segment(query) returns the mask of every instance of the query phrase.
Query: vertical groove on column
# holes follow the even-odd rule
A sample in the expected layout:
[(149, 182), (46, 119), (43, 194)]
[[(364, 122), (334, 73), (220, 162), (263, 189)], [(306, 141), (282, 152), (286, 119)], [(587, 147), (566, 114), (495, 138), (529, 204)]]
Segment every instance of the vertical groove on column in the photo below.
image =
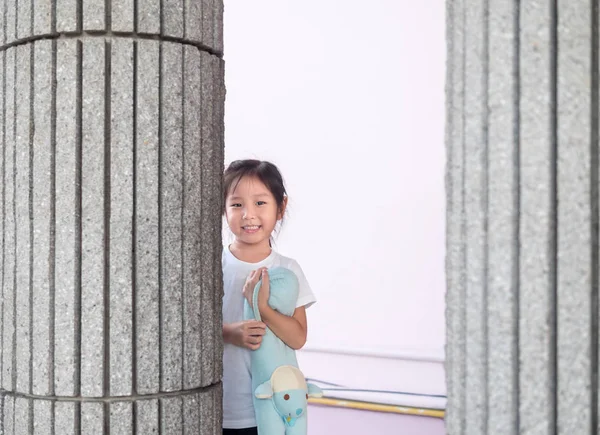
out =
[[(76, 270), (75, 279), (75, 342), (74, 355), (75, 363), (74, 394), (77, 396), (81, 395), (82, 363), (82, 354), (81, 350), (82, 342), (82, 149), (83, 133), (82, 135), (83, 99), (83, 45), (81, 41), (77, 41), (77, 64), (76, 68), (77, 84), (76, 124), (77, 128), (76, 138), (76, 203), (75, 208), (76, 212), (75, 247)], [(74, 412), (74, 419), (75, 433), (81, 433), (81, 405), (76, 402)]]
[[(13, 246), (13, 279), (12, 288), (13, 294), (12, 301), (12, 330), (11, 377), (12, 391), (17, 391), (17, 293), (17, 265), (18, 261), (17, 250), (18, 237), (17, 232), (17, 192), (17, 133), (16, 135), (17, 106), (16, 102), (17, 98), (17, 47), (12, 49), (13, 55), (13, 61), (11, 74), (13, 78), (12, 108), (12, 143), (13, 147), (12, 164), (12, 187), (13, 191), (12, 200)], [(13, 426), (14, 424), (14, 411), (13, 413)], [(13, 412), (14, 410), (14, 399), (13, 401)]]
[[(85, 28), (87, 29), (84, 24), (84, 1), (86, 0), (75, 0), (76, 2), (76, 6), (75, 10), (76, 14), (75, 31), (80, 32)], [(59, 1), (69, 1), (67, 0), (56, 0)], [(78, 409), (81, 406), (77, 406)]]
[[(158, 365), (158, 387), (159, 391), (163, 391), (163, 367), (164, 363), (163, 352), (163, 341), (164, 295), (165, 287), (163, 284), (163, 267), (164, 263), (163, 248), (163, 163), (163, 107), (164, 103), (163, 90), (163, 42), (161, 41), (158, 47), (158, 135), (157, 175), (158, 195), (157, 208), (158, 206), (158, 229), (157, 233), (158, 239), (158, 266), (157, 270), (158, 274)], [(163, 405), (163, 401), (158, 399), (158, 434), (162, 435)], [(160, 29), (162, 29), (162, 0), (160, 1)], [(172, 327), (169, 323), (168, 327)]]
[(483, 244), (482, 273), (483, 291), (482, 300), (483, 308), (480, 314), (483, 328), (483, 347), (482, 351), (483, 379), (483, 392), (485, 400), (483, 408), (484, 417), (483, 422), (483, 434), (489, 434), (489, 420), (490, 416), (489, 401), (489, 395), (490, 391), (489, 382), (489, 328), (488, 324), (489, 320), (488, 312), (489, 308), (489, 283), (488, 279), (489, 273), (489, 184), (489, 96), (489, 39), (489, 0), (484, 0), (483, 5), (483, 17), (482, 76), (481, 104), (482, 110), (482, 145), (481, 166), (484, 170), (481, 176), (482, 192), (482, 218)]
[[(28, 161), (29, 173), (28, 187), (29, 193), (28, 203), (29, 213), (29, 272), (29, 314), (28, 312), (29, 324), (29, 394), (33, 393), (33, 364), (35, 357), (33, 352), (34, 348), (33, 308), (34, 300), (34, 283), (33, 279), (34, 267), (34, 214), (33, 210), (34, 180), (34, 134), (35, 126), (34, 103), (35, 94), (34, 85), (34, 73), (35, 51), (36, 44), (30, 44), (29, 75), (29, 130), (28, 134), (29, 146), (29, 157)], [(28, 423), (29, 433), (33, 433), (33, 426), (34, 410), (33, 401), (30, 401), (28, 411)]]
[[(57, 150), (56, 143), (57, 117), (56, 113), (57, 109), (57, 47), (56, 40), (52, 40), (51, 93), (51, 109), (50, 134), (51, 160), (50, 167), (51, 173), (50, 177), (51, 181), (50, 218), (50, 276), (49, 315), (49, 393), (52, 397), (56, 394), (55, 389), (55, 347), (56, 343), (55, 336), (55, 315), (56, 293), (56, 156)], [(55, 402), (52, 400), (50, 414), (51, 435), (55, 435)], [(56, 1), (51, 3), (55, 5)]]
[[(164, 26), (164, 12), (163, 10), (164, 6), (163, 4), (164, 0), (158, 0), (158, 32), (157, 32), (161, 37), (165, 35)], [(161, 53), (162, 51), (162, 43), (161, 45)]]
[[(104, 297), (103, 304), (104, 308), (103, 331), (104, 350), (103, 359), (103, 396), (108, 397), (111, 393), (111, 373), (110, 356), (111, 330), (110, 326), (111, 312), (111, 241), (111, 146), (111, 113), (112, 91), (111, 85), (112, 77), (112, 68), (111, 59), (112, 49), (110, 40), (105, 40), (104, 51), (105, 51), (104, 92), (104, 187), (104, 266), (103, 293)], [(110, 430), (110, 419), (111, 411), (109, 403), (104, 403), (104, 434), (108, 434)], [(110, 11), (107, 7), (106, 15), (107, 25), (110, 30)]]
[(551, 246), (551, 261), (550, 270), (552, 282), (551, 289), (551, 320), (550, 361), (551, 365), (550, 388), (553, 393), (552, 402), (552, 435), (558, 433), (558, 337), (558, 253), (558, 182), (557, 178), (558, 168), (558, 139), (557, 135), (558, 99), (558, 9), (557, 0), (552, 0), (551, 5), (550, 30), (551, 34), (550, 41), (551, 55), (550, 59), (551, 111), (551, 152), (550, 156), (551, 168), (551, 221), (552, 225)]
[[(205, 75), (209, 62), (201, 51), (199, 54), (199, 65), (198, 72), (200, 79), (198, 92), (200, 113), (199, 134), (199, 143), (200, 147), (198, 169), (200, 192), (199, 231), (199, 246), (207, 246), (208, 250), (213, 248), (210, 244), (206, 245), (211, 236), (210, 231), (210, 205), (208, 201), (210, 193), (208, 179), (205, 172), (205, 167), (210, 163), (210, 139), (207, 133), (207, 121), (205, 112), (209, 105), (204, 99), (208, 96), (205, 92), (206, 81)], [(210, 382), (204, 379), (206, 374), (210, 375), (209, 364), (211, 364), (210, 357), (207, 353), (208, 341), (211, 334), (207, 334), (203, 324), (208, 320), (205, 314), (210, 302), (207, 278), (208, 267), (206, 255), (201, 255), (199, 266), (200, 271), (199, 276), (199, 315), (202, 320), (198, 326), (200, 337), (200, 386)]]
[[(0, 267), (1, 271), (0, 286), (0, 292), (2, 296), (0, 302), (0, 388), (3, 388), (3, 384), (2, 379), (4, 375), (4, 308), (5, 298), (4, 294), (5, 276), (5, 254), (6, 242), (5, 233), (6, 215), (5, 211), (6, 195), (6, 185), (5, 181), (6, 173), (6, 151), (5, 118), (6, 114), (5, 107), (6, 90), (5, 63), (6, 52), (3, 52), (0, 57), (1, 64), (0, 69), (1, 78), (0, 81), (0, 89), (1, 93), (0, 100), (0, 115), (2, 120), (1, 143), (2, 147), (1, 174), (1, 194), (2, 202), (0, 206), (0, 210), (2, 214), (1, 231), (0, 235), (1, 241), (1, 254)], [(0, 426), (3, 422), (3, 418), (0, 414)], [(0, 413), (3, 412), (3, 404), (0, 408)]]
[[(185, 67), (186, 51), (184, 46), (181, 46), (181, 140), (181, 203), (180, 226), (180, 233), (181, 271), (181, 313), (180, 317), (181, 327), (181, 340), (180, 338), (181, 350), (180, 370), (181, 372), (181, 389), (185, 388), (185, 314), (186, 310), (185, 289), (185, 282), (186, 276), (184, 247), (185, 249), (185, 224), (184, 213), (186, 202), (185, 182), (186, 164), (186, 142), (185, 138), (186, 130), (185, 103), (186, 98), (185, 73)], [(182, 428), (184, 423), (182, 410)], [(185, 0), (184, 1), (184, 18), (185, 16)]]
[(486, 197), (486, 132), (485, 75), (486, 7), (484, 3), (474, 3), (467, 9), (466, 24), (466, 32), (473, 37), (467, 37), (465, 80), (470, 80), (465, 95), (465, 129), (465, 180), (466, 186), (465, 219), (468, 231), (466, 233), (467, 306), (466, 321), (467, 328), (466, 343), (467, 348), (466, 357), (467, 364), (466, 387), (468, 392), (466, 400), (466, 433), (486, 434), (487, 430), (486, 329), (485, 313), (486, 309)]
[[(4, 293), (5, 271), (5, 228), (6, 218), (5, 214), (6, 192), (6, 185), (5, 181), (6, 171), (6, 158), (5, 111), (5, 101), (6, 93), (5, 62), (6, 52), (3, 52), (0, 56), (1, 65), (0, 70), (1, 77), (0, 82), (0, 89), (1, 93), (0, 100), (0, 115), (2, 120), (1, 141), (2, 148), (1, 173), (1, 182), (2, 180), (1, 195), (2, 201), (0, 205), (0, 209), (2, 214), (2, 226), (0, 235), (1, 239), (1, 253), (2, 253), (0, 265), (1, 270), (0, 289), (1, 298), (0, 303), (0, 388), (4, 387), (2, 379), (4, 375), (4, 309), (5, 297)], [(4, 396), (0, 396), (0, 433), (4, 433)]]
[(513, 27), (514, 37), (513, 60), (513, 97), (512, 102), (514, 114), (514, 141), (516, 149), (513, 156), (514, 178), (515, 193), (513, 197), (513, 206), (515, 210), (513, 232), (514, 248), (513, 293), (513, 331), (514, 341), (512, 366), (514, 371), (514, 376), (512, 382), (513, 394), (514, 434), (521, 434), (519, 406), (520, 408), (520, 378), (521, 374), (519, 365), (520, 353), (520, 330), (519, 326), (520, 300), (520, 262), (521, 252), (520, 229), (520, 217), (521, 213), (520, 206), (521, 185), (520, 162), (521, 143), (520, 138), (520, 73), (520, 4), (521, 0), (515, 0), (514, 6), (514, 22)]
[[(58, 0), (56, 0), (50, 2), (51, 14), (51, 20), (50, 24), (51, 28), (50, 30), (52, 34), (57, 32), (57, 6)], [(7, 0), (2, 0), (5, 1)]]
[(13, 361), (12, 357), (14, 350), (12, 346), (14, 330), (13, 323), (14, 273), (14, 254), (15, 236), (13, 231), (14, 227), (14, 216), (12, 212), (14, 193), (13, 183), (14, 163), (14, 137), (12, 125), (14, 121), (14, 106), (12, 102), (14, 90), (14, 48), (3, 52), (4, 66), (4, 121), (3, 125), (4, 145), (4, 176), (3, 181), (4, 201), (3, 205), (4, 213), (4, 242), (5, 246), (4, 257), (3, 292), (3, 324), (2, 331), (3, 341), (2, 388), (6, 390), (13, 390), (12, 376), (13, 370)]
[(138, 24), (137, 19), (139, 7), (138, 9), (138, 0), (133, 0), (133, 18), (132, 16), (133, 24), (133, 32), (137, 34), (138, 32)]
[(599, 167), (599, 110), (599, 69), (598, 42), (599, 34), (598, 23), (600, 10), (598, 0), (592, 0), (591, 13), (591, 90), (590, 139), (591, 177), (590, 181), (591, 207), (591, 237), (592, 247), (591, 270), (591, 302), (590, 306), (591, 312), (591, 367), (592, 371), (591, 382), (591, 429), (593, 435), (598, 435), (599, 430), (598, 423), (598, 402), (599, 326), (599, 273), (598, 269), (600, 265), (599, 250)]
[(466, 193), (466, 117), (466, 85), (467, 55), (466, 8), (464, 4), (466, 0), (462, 0), (463, 4), (461, 16), (462, 30), (460, 34), (461, 38), (461, 48), (460, 93), (461, 97), (460, 102), (460, 108), (461, 120), (459, 137), (461, 142), (460, 167), (460, 235), (459, 239), (460, 247), (460, 267), (459, 265), (461, 284), (459, 293), (460, 297), (459, 327), (462, 340), (460, 347), (462, 361), (460, 373), (461, 375), (459, 391), (462, 406), (460, 418), (461, 423), (462, 433), (466, 433), (467, 421), (467, 368), (468, 364), (467, 355), (467, 301), (467, 240)]
[(109, 32), (112, 31), (112, 4), (113, 0), (104, 0), (104, 10), (105, 14), (104, 18), (105, 22), (105, 30)]
[[(136, 249), (137, 241), (137, 148), (137, 98), (138, 50), (138, 41), (134, 40), (133, 43), (133, 77), (132, 75), (133, 84), (132, 88), (133, 92), (132, 134), (133, 151), (132, 180), (133, 178), (132, 193), (132, 217), (131, 221), (132, 241), (132, 264), (131, 268), (132, 274), (131, 278), (132, 332), (131, 352), (132, 358), (131, 364), (132, 368), (132, 388), (131, 395), (137, 395), (137, 336), (137, 321), (136, 317), (137, 309), (136, 297), (137, 281), (137, 253)], [(133, 404), (132, 415), (132, 433), (137, 435), (137, 422), (138, 402)], [(137, 5), (137, 0), (134, 0), (134, 27), (136, 27)]]

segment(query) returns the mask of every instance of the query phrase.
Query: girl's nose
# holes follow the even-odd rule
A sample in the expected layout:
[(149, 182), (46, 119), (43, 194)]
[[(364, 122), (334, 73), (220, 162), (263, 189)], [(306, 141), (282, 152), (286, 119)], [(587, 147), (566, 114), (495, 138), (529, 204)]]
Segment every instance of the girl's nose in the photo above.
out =
[(245, 208), (243, 215), (243, 218), (246, 219), (250, 219), (254, 217), (254, 210), (250, 208)]

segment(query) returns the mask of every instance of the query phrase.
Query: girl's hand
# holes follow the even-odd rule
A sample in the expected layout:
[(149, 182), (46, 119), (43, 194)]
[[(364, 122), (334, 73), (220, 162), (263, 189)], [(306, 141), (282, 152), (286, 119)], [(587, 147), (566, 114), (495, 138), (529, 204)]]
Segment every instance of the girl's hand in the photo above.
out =
[(223, 337), (225, 342), (241, 347), (247, 348), (251, 350), (257, 350), (260, 346), (266, 331), (266, 326), (264, 323), (254, 320), (247, 320), (245, 321), (224, 325), (223, 332)]
[(270, 294), (270, 286), (269, 277), (266, 267), (262, 272), (261, 282), (261, 286), (260, 290), (258, 294), (258, 308), (262, 316), (266, 308), (268, 308), (268, 302)]
[(262, 312), (264, 308), (268, 305), (268, 301), (270, 293), (269, 278), (266, 267), (265, 269), (264, 267), (251, 272), (246, 281), (243, 288), (243, 293), (251, 308), (253, 308), (253, 292), (256, 285), (261, 279), (262, 281), (258, 296), (258, 300), (259, 310)]

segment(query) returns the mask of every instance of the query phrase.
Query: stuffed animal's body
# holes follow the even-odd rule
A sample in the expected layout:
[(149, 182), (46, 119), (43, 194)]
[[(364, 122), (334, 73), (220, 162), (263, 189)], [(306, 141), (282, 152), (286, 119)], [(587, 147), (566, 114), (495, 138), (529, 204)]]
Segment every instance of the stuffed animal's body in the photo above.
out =
[[(314, 385), (307, 384), (298, 367), (295, 351), (288, 346), (267, 327), (260, 348), (251, 353), (252, 389), (255, 393), (253, 398), (259, 435), (306, 435), (307, 431), (306, 405), (308, 396), (321, 396), (322, 392)], [(295, 310), (299, 291), (297, 278), (292, 271), (280, 267), (269, 270), (270, 294), (268, 302), (272, 308), (287, 316), (292, 316)], [(244, 320), (262, 320), (258, 308), (258, 295), (262, 282), (258, 282), (254, 290), (253, 297), (253, 309), (245, 300), (244, 313)]]

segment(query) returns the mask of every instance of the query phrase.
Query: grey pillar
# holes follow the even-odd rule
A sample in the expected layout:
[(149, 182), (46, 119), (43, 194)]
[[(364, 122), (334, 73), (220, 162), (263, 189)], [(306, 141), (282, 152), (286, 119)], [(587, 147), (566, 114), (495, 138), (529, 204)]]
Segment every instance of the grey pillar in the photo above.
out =
[(222, 0), (198, 0), (1, 0), (0, 7), (4, 12), (0, 61), (1, 172), (1, 266), (0, 333), (1, 434), (219, 434), (221, 422), (221, 274), (220, 269), (221, 175), (223, 167), (223, 123)]
[(539, 1), (495, 0), (482, 1), (448, 0), (447, 173), (447, 325), (448, 431), (449, 435), (518, 434), (598, 434), (598, 205), (599, 199), (598, 146), (598, 2), (581, 0)]

